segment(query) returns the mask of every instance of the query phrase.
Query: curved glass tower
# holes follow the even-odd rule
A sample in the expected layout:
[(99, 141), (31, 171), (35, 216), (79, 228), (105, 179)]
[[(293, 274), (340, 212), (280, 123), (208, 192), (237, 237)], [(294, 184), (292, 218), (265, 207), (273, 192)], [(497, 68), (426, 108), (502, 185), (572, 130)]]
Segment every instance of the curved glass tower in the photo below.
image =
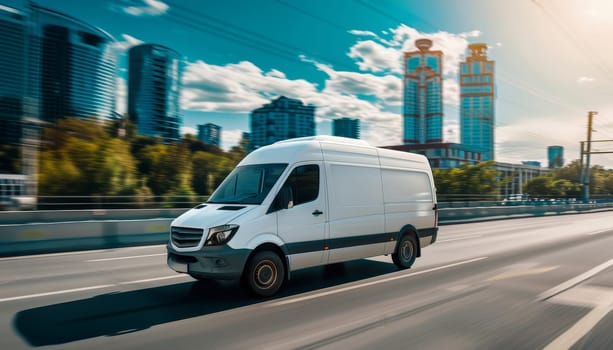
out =
[(31, 5), (31, 16), (35, 31), (31, 56), (38, 56), (38, 60), (32, 58), (31, 61), (39, 61), (37, 69), (39, 82), (32, 82), (39, 87), (39, 97), (40, 119), (51, 122), (64, 117), (75, 117), (84, 118), (113, 116), (115, 105), (115, 85), (116, 59), (111, 45), (116, 41), (111, 35), (102, 30), (62, 13), (35, 5)]
[(129, 54), (129, 73), (128, 112), (130, 120), (136, 124), (138, 134), (160, 138), (167, 142), (180, 140), (181, 115), (179, 101), (180, 97), (181, 67), (181, 56), (175, 51), (165, 46), (154, 44), (144, 44), (130, 48)]

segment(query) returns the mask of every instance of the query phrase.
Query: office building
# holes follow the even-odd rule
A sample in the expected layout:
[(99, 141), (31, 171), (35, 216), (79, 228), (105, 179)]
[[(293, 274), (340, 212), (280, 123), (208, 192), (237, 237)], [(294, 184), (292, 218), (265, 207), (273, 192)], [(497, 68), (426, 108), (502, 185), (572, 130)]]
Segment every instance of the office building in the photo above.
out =
[(495, 162), (492, 168), (498, 172), (497, 177), (499, 185), (499, 195), (504, 198), (516, 197), (524, 195), (523, 188), (527, 183), (536, 177), (547, 174), (549, 170), (533, 164), (516, 164), (499, 162)]
[(468, 45), (469, 52), (465, 62), (460, 62), (460, 124), (461, 144), (478, 150), (482, 153), (484, 161), (494, 160), (495, 110), (494, 61), (487, 59), (487, 45), (479, 43)]
[(548, 149), (548, 168), (551, 169), (555, 169), (562, 168), (564, 164), (564, 160), (563, 153), (564, 150), (562, 146), (549, 146)]
[(425, 144), (442, 142), (443, 120), (443, 94), (442, 64), (443, 52), (431, 50), (432, 41), (428, 39), (419, 39), (414, 43), (418, 50), (404, 54), (405, 65), (404, 78), (404, 93), (403, 97), (404, 105), (403, 115), (404, 126), (403, 144)]
[(12, 8), (0, 5), (0, 59), (0, 144), (19, 144), (22, 134), (21, 121), (24, 111), (24, 99), (26, 95), (27, 69), (27, 47), (29, 24), (27, 16), (22, 12)]
[(111, 35), (102, 30), (62, 13), (31, 4), (30, 11), (34, 29), (30, 62), (31, 77), (30, 82), (31, 86), (38, 87), (39, 108), (40, 118), (48, 123), (66, 117), (90, 118), (94, 117), (111, 118), (114, 114), (116, 90), (116, 58), (111, 46), (115, 41)]
[(221, 126), (216, 125), (211, 123), (209, 123), (202, 125), (198, 125), (198, 140), (206, 144), (215, 146), (220, 147), (221, 130)]
[(360, 124), (359, 119), (343, 118), (333, 119), (332, 131), (334, 136), (344, 137), (358, 139), (360, 138)]
[(182, 122), (180, 111), (180, 94), (182, 67), (181, 56), (175, 51), (165, 46), (154, 44), (144, 44), (133, 47), (129, 50), (128, 112), (129, 118), (136, 126), (137, 134), (159, 138), (166, 142), (170, 142), (180, 140), (180, 129)]
[(315, 107), (311, 105), (304, 105), (300, 100), (288, 98), (284, 96), (281, 96), (270, 103), (252, 111), (250, 117), (251, 130), (250, 149), (251, 150), (282, 140), (299, 137), (315, 136), (315, 123), (314, 119), (315, 111)]
[(421, 154), (427, 157), (433, 169), (446, 169), (459, 167), (463, 165), (475, 165), (482, 160), (482, 155), (477, 150), (469, 149), (463, 145), (455, 143), (439, 143), (435, 144), (424, 144), (384, 146), (384, 148), (413, 153)]
[(521, 161), (522, 165), (526, 165), (530, 166), (539, 167), (540, 169), (541, 165), (541, 162), (539, 161)]

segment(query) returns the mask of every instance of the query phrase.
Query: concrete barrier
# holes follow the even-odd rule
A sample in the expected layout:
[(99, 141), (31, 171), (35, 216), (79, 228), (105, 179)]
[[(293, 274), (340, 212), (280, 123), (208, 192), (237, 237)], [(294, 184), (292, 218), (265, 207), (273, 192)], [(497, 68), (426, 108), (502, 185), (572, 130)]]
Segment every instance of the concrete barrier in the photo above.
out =
[(0, 211), (0, 224), (14, 224), (37, 223), (76, 221), (103, 220), (128, 220), (158, 218), (174, 218), (180, 215), (190, 208), (158, 208), (156, 209), (98, 209), (76, 210), (51, 210), (29, 211)]
[[(0, 224), (0, 256), (8, 256), (78, 250), (96, 249), (147, 244), (162, 244), (168, 241), (169, 227), (172, 219), (188, 209), (146, 209), (144, 210), (111, 210), (95, 214), (91, 210), (55, 212), (51, 211), (33, 212), (25, 212), (21, 215), (8, 219), (12, 212), (3, 212), (1, 220), (10, 221), (33, 220), (25, 224), (17, 222)], [(439, 209), (439, 221), (440, 225), (533, 216), (581, 213), (591, 211), (613, 210), (613, 203), (600, 203), (598, 204), (582, 204), (535, 206), (513, 206), (450, 208)], [(72, 221), (57, 221), (62, 218), (70, 218)]]
[(150, 244), (164, 244), (168, 239), (170, 223), (173, 219), (159, 218), (158, 219), (136, 220), (120, 220), (59, 222), (20, 224), (0, 225), (0, 256), (6, 256), (93, 249)]

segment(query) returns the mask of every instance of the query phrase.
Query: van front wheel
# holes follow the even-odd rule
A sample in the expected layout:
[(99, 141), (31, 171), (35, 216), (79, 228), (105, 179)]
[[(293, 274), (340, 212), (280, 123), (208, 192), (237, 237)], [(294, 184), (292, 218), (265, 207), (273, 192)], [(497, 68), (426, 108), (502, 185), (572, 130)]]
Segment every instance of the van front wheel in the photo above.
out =
[(250, 260), (244, 274), (243, 279), (245, 285), (249, 288), (251, 292), (258, 296), (267, 297), (274, 295), (281, 287), (285, 275), (284, 266), (278, 255), (270, 251), (261, 251), (254, 255)]
[(396, 251), (392, 255), (392, 259), (395, 265), (400, 269), (407, 269), (411, 267), (415, 261), (417, 256), (417, 244), (416, 240), (414, 236), (410, 234), (405, 234), (400, 240), (397, 245)]

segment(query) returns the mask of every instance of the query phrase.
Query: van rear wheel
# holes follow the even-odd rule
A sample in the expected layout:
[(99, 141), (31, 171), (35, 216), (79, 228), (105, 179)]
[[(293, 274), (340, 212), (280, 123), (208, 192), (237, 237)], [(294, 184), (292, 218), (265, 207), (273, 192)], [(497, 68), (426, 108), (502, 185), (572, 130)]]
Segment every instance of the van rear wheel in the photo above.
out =
[(261, 297), (268, 297), (276, 294), (281, 287), (283, 283), (285, 276), (284, 266), (279, 256), (275, 253), (271, 251), (262, 251), (257, 253), (250, 259), (243, 276), (243, 281), (246, 287), (254, 294)]
[(396, 251), (392, 255), (392, 259), (395, 265), (400, 269), (407, 269), (411, 267), (414, 263), (416, 259), (417, 255), (417, 242), (415, 238), (412, 234), (405, 234), (400, 240), (397, 245)]

